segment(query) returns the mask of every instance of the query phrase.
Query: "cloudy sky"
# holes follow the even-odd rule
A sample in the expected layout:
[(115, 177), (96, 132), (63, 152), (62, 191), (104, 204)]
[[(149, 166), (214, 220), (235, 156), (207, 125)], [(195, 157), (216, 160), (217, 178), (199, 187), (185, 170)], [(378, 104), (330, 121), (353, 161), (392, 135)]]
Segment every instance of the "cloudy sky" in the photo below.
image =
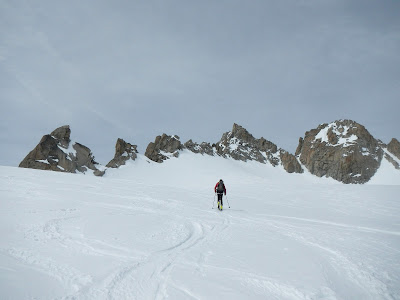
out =
[(295, 151), (299, 137), (319, 124), (341, 119), (352, 119), (364, 125), (375, 137), (387, 142), (394, 137), (400, 140), (400, 1), (378, 0), (216, 0), (76, 1), (44, 0), (40, 1), (0, 0), (0, 165), (17, 165), (37, 144), (43, 135), (62, 125), (70, 124), (73, 139), (91, 148), (98, 161), (105, 164), (113, 157), (117, 137), (139, 145), (139, 152), (144, 153), (147, 144), (163, 133), (180, 135), (182, 141), (215, 142), (237, 122), (258, 138), (262, 136), (291, 152)]

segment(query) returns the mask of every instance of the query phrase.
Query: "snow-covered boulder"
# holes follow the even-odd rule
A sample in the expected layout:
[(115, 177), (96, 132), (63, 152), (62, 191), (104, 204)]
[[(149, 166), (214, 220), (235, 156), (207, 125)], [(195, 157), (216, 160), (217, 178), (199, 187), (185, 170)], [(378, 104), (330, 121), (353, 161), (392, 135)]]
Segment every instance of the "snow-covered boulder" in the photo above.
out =
[(333, 178), (344, 183), (365, 183), (373, 176), (379, 167), (383, 156), (383, 150), (381, 146), (381, 142), (377, 140), (369, 133), (365, 127), (354, 121), (348, 120), (341, 120), (326, 124), (322, 124), (316, 128), (305, 133), (305, 138), (301, 138), (296, 153), (299, 157), (301, 162), (311, 173), (320, 177), (324, 176)]
[(19, 167), (26, 168), (38, 169), (74, 173), (79, 172), (84, 173), (91, 169), (94, 175), (99, 176), (105, 175), (102, 167), (94, 160), (94, 156), (89, 148), (79, 143), (72, 142), (70, 138), (71, 131), (69, 126), (67, 125), (58, 128), (48, 135), (43, 136), (39, 143), (24, 159), (19, 165)]
[(115, 168), (117, 168), (121, 166), (121, 165), (125, 165), (126, 161), (130, 160), (134, 161), (137, 157), (137, 145), (133, 145), (124, 141), (123, 139), (119, 138), (118, 139), (115, 148), (116, 149), (114, 158), (106, 165), (106, 167)]

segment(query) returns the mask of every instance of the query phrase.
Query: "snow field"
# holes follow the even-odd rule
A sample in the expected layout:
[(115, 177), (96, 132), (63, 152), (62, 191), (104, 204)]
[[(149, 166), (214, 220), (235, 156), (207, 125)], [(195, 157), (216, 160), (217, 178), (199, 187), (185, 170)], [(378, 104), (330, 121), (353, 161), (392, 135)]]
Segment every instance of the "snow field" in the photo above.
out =
[[(400, 299), (400, 222), (399, 185), (344, 185), (328, 179), (320, 179), (310, 175), (289, 174), (278, 168), (253, 162), (246, 163), (184, 152), (178, 159), (171, 159), (162, 164), (150, 163), (141, 155), (138, 160), (116, 170), (107, 170), (106, 177), (100, 178), (90, 176), (5, 167), (0, 168), (0, 299), (282, 299)], [(212, 188), (221, 177), (226, 183), (230, 208), (224, 197), (224, 212), (217, 211)], [(384, 173), (376, 175), (385, 178)]]

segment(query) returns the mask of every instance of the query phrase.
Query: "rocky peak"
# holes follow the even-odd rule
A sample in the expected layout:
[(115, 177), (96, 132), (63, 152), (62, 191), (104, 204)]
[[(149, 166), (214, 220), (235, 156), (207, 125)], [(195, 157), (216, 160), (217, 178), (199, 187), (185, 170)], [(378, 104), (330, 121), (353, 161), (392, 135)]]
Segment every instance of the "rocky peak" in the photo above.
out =
[(239, 125), (235, 123), (233, 125), (232, 131), (227, 133), (227, 136), (228, 134), (230, 139), (235, 138), (242, 141), (243, 143), (254, 144), (256, 140), (246, 129)]
[(217, 155), (224, 157), (231, 157), (236, 160), (240, 160), (244, 161), (251, 160), (255, 160), (262, 163), (265, 163), (266, 159), (260, 152), (257, 148), (257, 144), (256, 140), (248, 131), (238, 124), (234, 124), (232, 130), (223, 134), (221, 139), (215, 146)]
[(282, 165), (287, 172), (291, 173), (293, 172), (302, 173), (303, 171), (300, 164), (297, 160), (296, 157), (284, 150), (279, 148), (273, 143), (262, 137), (259, 139), (254, 138), (247, 130), (238, 124), (234, 124), (231, 132), (224, 133), (220, 141), (215, 146), (217, 154), (224, 157), (230, 157), (236, 160), (243, 160), (241, 161), (254, 160), (263, 163), (269, 163), (274, 166)]
[(119, 138), (118, 139), (115, 148), (115, 155), (113, 159), (106, 165), (106, 167), (117, 168), (122, 165), (125, 165), (126, 161), (131, 160), (135, 160), (137, 157), (137, 145), (133, 145), (124, 141), (123, 139)]
[(79, 172), (85, 173), (90, 168), (96, 176), (102, 176), (105, 172), (98, 169), (98, 163), (94, 161), (94, 156), (89, 148), (81, 144), (71, 142), (70, 137), (71, 132), (68, 125), (56, 129), (51, 134), (43, 136), (39, 143), (24, 159), (20, 164), (19, 167), (45, 170), (49, 170), (74, 173)]
[(324, 176), (331, 177), (339, 181), (346, 183), (362, 183), (366, 182), (374, 175), (380, 164), (383, 154), (379, 141), (374, 138), (363, 126), (356, 122), (351, 120), (341, 120), (326, 124), (322, 124), (316, 128), (305, 133), (304, 139), (300, 139), (296, 154), (300, 156), (300, 160), (307, 168), (311, 173), (320, 177)]
[(184, 148), (180, 140), (179, 136), (175, 135), (171, 136), (164, 134), (161, 136), (157, 136), (154, 143), (149, 143), (145, 153), (145, 156), (154, 161), (160, 163), (172, 157), (179, 157), (179, 150), (183, 150)]

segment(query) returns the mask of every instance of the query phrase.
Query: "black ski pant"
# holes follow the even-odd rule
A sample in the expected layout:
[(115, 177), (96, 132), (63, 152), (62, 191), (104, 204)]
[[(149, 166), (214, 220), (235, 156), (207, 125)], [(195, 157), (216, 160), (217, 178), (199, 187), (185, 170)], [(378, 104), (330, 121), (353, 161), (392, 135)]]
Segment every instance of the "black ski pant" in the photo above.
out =
[(219, 200), (222, 206), (223, 204), (223, 199), (222, 201), (223, 195), (223, 193), (221, 193), (217, 192), (218, 198), (218, 202)]

